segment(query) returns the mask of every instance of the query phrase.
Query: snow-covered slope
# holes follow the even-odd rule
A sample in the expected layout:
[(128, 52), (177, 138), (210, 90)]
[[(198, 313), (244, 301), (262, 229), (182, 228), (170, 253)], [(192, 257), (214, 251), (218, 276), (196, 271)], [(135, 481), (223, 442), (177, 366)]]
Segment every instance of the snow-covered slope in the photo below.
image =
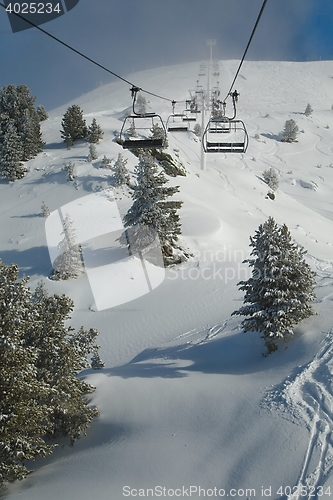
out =
[[(245, 62), (236, 86), (240, 93), (238, 117), (246, 123), (251, 142), (246, 154), (207, 154), (206, 171), (200, 170), (200, 144), (192, 133), (169, 133), (169, 152), (178, 156), (187, 169), (186, 177), (169, 178), (172, 185), (180, 185), (179, 199), (184, 201), (180, 214), (183, 227), (182, 243), (195, 256), (183, 265), (167, 269), (161, 285), (133, 300), (97, 310), (94, 295), (86, 274), (71, 282), (46, 282), (50, 293), (66, 293), (76, 301), (72, 325), (99, 328), (101, 355), (107, 366), (103, 371), (83, 373), (97, 389), (91, 400), (100, 409), (100, 417), (93, 422), (89, 434), (70, 448), (66, 443), (49, 457), (33, 464), (35, 472), (23, 482), (9, 487), (8, 499), (55, 500), (121, 499), (127, 496), (154, 496), (146, 488), (155, 488), (155, 496), (205, 497), (233, 496), (237, 498), (286, 498), (293, 491), (293, 498), (315, 498), (323, 490), (333, 494), (331, 429), (333, 421), (332, 359), (331, 338), (333, 286), (333, 212), (332, 201), (333, 175), (333, 62), (299, 63), (273, 62)], [(104, 154), (113, 159), (123, 152), (132, 173), (138, 159), (115, 142), (126, 109), (131, 105), (129, 89), (121, 82), (102, 87), (77, 99), (89, 124), (94, 117), (104, 130), (104, 140), (97, 146), (99, 160), (87, 164), (88, 146), (81, 143), (66, 151), (59, 134), (61, 118), (70, 103), (50, 113), (50, 119), (43, 124), (45, 151), (30, 163), (27, 177), (12, 184), (1, 181), (1, 207), (0, 256), (5, 263), (17, 262), (23, 272), (31, 276), (31, 286), (49, 275), (51, 265), (46, 236), (45, 221), (39, 214), (43, 200), (53, 212), (67, 204), (76, 207), (87, 202), (88, 196), (112, 185), (110, 172), (98, 168)], [(296, 241), (308, 250), (307, 260), (317, 273), (317, 315), (297, 326), (294, 338), (281, 345), (278, 352), (263, 358), (263, 342), (257, 334), (242, 333), (239, 319), (230, 315), (243, 301), (236, 283), (250, 274), (243, 260), (249, 254), (249, 236), (271, 215), (279, 224), (286, 223)], [(137, 73), (128, 78), (137, 85), (171, 99), (186, 100), (197, 84), (199, 63)], [(219, 61), (221, 95), (226, 94), (239, 61)], [(266, 197), (268, 188), (261, 178), (264, 169), (275, 167), (281, 182), (274, 201)], [(289, 144), (278, 141), (286, 120), (293, 118), (301, 129), (297, 143)], [(129, 190), (119, 188), (111, 193), (121, 216), (131, 204)], [(166, 119), (172, 110), (169, 102), (149, 97), (151, 107)], [(75, 163), (76, 181), (68, 183), (62, 164), (69, 160)], [(126, 278), (121, 274), (106, 283), (113, 294)], [(101, 235), (107, 232), (110, 214), (97, 220)], [(79, 225), (83, 235), (91, 234), (93, 224), (90, 219)], [(308, 102), (314, 110), (309, 118), (303, 114)], [(104, 295), (108, 294), (105, 281), (100, 283)], [(134, 272), (127, 280), (138, 279)]]

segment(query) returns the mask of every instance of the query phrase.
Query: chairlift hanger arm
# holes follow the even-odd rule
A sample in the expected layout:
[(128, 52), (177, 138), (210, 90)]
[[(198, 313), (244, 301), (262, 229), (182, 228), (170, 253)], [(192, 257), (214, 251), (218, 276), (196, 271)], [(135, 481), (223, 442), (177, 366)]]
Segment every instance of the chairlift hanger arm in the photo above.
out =
[(131, 90), (130, 88), (131, 94), (131, 96), (133, 100), (132, 105), (132, 109), (133, 115), (143, 117), (143, 116), (147, 117), (152, 116), (156, 116), (156, 114), (154, 113), (144, 113), (144, 114), (136, 112), (135, 109), (135, 105), (138, 91), (142, 91), (142, 89), (136, 86), (132, 86)]
[(233, 107), (234, 112), (232, 117), (228, 118), (231, 120), (234, 120), (236, 117), (237, 112), (236, 109), (236, 103), (238, 102), (238, 98), (240, 94), (239, 94), (236, 89), (235, 91), (229, 94), (232, 97)]

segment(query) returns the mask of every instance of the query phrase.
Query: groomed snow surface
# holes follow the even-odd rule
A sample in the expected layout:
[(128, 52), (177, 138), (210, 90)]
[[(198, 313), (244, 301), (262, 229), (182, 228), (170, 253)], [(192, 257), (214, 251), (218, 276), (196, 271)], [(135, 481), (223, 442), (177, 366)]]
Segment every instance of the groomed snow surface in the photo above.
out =
[[(246, 154), (207, 154), (206, 171), (200, 170), (200, 143), (192, 132), (169, 133), (169, 154), (177, 155), (187, 169), (187, 177), (170, 178), (170, 184), (181, 186), (175, 198), (184, 201), (181, 214), (183, 232), (181, 244), (194, 255), (187, 263), (164, 270), (148, 284), (142, 259), (128, 256), (115, 242), (122, 230), (121, 218), (131, 204), (129, 188), (112, 188), (112, 171), (98, 168), (104, 155), (115, 161), (119, 152), (125, 154), (132, 177), (137, 158), (114, 142), (130, 103), (130, 91), (122, 82), (109, 84), (77, 99), (89, 125), (94, 117), (104, 130), (104, 139), (96, 146), (100, 159), (87, 163), (88, 145), (81, 142), (68, 151), (61, 140), (59, 130), (62, 117), (70, 103), (51, 112), (49, 120), (43, 123), (45, 151), (29, 163), (27, 177), (14, 183), (1, 182), (1, 257), (5, 264), (18, 263), (21, 272), (31, 276), (31, 289), (43, 278), (50, 293), (66, 293), (76, 302), (71, 325), (98, 328), (101, 357), (107, 366), (101, 371), (86, 371), (81, 375), (97, 388), (90, 401), (100, 410), (87, 435), (70, 447), (64, 440), (53, 454), (30, 465), (36, 471), (25, 480), (10, 486), (6, 495), (11, 500), (92, 500), (118, 500), (137, 497), (226, 498), (330, 498), (333, 494), (333, 443), (331, 433), (333, 421), (332, 351), (333, 171), (333, 62), (294, 63), (280, 62), (245, 62), (236, 87), (240, 93), (238, 117), (246, 123), (251, 143)], [(249, 255), (249, 236), (270, 216), (288, 225), (294, 239), (308, 251), (307, 260), (317, 274), (317, 299), (314, 306), (318, 314), (298, 325), (292, 339), (281, 343), (278, 351), (267, 358), (260, 334), (241, 332), (241, 319), (230, 314), (241, 306), (243, 294), (237, 290), (237, 282), (249, 276), (249, 268), (241, 262)], [(57, 283), (48, 279), (61, 231), (61, 219), (71, 213), (79, 240), (84, 244), (88, 272), (75, 280)], [(195, 89), (200, 63), (146, 71), (130, 76), (130, 80), (148, 90), (179, 101), (189, 99), (188, 89)], [(221, 95), (227, 92), (239, 61), (219, 62)], [(262, 180), (262, 172), (270, 167), (276, 169), (280, 181), (275, 200), (267, 198), (268, 187)], [(300, 130), (297, 143), (289, 144), (278, 141), (287, 119), (294, 119)], [(166, 120), (171, 111), (170, 103), (148, 96), (149, 106)], [(71, 183), (62, 168), (67, 160), (75, 163), (76, 180)], [(40, 215), (42, 200), (51, 209), (51, 216), (44, 220)], [(309, 118), (303, 114), (308, 102), (314, 110)]]

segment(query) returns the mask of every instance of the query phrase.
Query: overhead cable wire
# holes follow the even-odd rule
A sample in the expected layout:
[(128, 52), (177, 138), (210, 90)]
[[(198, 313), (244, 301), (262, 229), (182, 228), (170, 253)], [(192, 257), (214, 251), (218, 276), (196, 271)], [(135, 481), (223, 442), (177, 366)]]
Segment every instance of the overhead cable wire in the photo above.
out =
[(264, 0), (260, 11), (253, 29), (250, 37), (243, 55), (236, 73), (228, 93), (225, 99), (226, 100), (227, 98), (231, 93), (238, 76), (247, 53), (253, 38), (258, 25), (268, 0)]
[[(133, 87), (137, 87), (141, 91), (145, 93), (155, 97), (163, 100), (172, 102), (174, 100), (159, 95), (139, 87), (134, 84), (96, 61), (63, 41), (37, 25), (23, 16), (17, 13), (13, 12), (10, 14), (13, 14), (26, 22), (41, 32), (67, 48), (90, 62), (112, 75)], [(6, 9), (6, 5), (0, 2), (0, 6)]]

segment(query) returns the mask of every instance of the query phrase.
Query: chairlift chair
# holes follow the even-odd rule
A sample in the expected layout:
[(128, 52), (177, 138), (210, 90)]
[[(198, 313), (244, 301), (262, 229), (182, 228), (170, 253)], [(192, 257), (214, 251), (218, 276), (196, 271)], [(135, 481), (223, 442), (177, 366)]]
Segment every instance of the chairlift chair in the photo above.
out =
[(206, 76), (206, 68), (207, 68), (206, 64), (202, 63), (201, 65), (200, 63), (199, 74), (198, 72), (199, 76)]
[(245, 153), (247, 149), (249, 140), (247, 131), (244, 123), (242, 120), (236, 119), (236, 105), (239, 94), (236, 89), (234, 92), (228, 94), (232, 97), (233, 109), (233, 116), (228, 118), (225, 114), (226, 105), (225, 101), (217, 101), (218, 109), (214, 110), (210, 119), (208, 122), (202, 137), (202, 146), (205, 152), (210, 153)]
[(184, 110), (183, 119), (184, 122), (195, 122), (197, 119), (197, 112), (193, 112), (188, 110)]
[(212, 134), (219, 133), (230, 133), (231, 129), (230, 125), (231, 121), (230, 119), (224, 116), (213, 116), (209, 122), (209, 133), (214, 133)]
[(170, 115), (167, 120), (167, 131), (170, 132), (184, 132), (188, 131), (189, 128), (188, 123), (185, 123), (186, 119), (184, 113), (177, 113)]
[(168, 132), (185, 132), (189, 130), (189, 124), (184, 122), (184, 113), (176, 113), (175, 111), (175, 107), (177, 103), (176, 101), (172, 101), (172, 114), (168, 117), (167, 121), (166, 126)]
[(183, 121), (192, 122), (196, 121), (197, 120), (197, 116), (200, 112), (197, 105), (196, 98), (191, 99), (193, 100), (187, 100), (186, 103), (186, 108), (183, 113)]
[[(248, 134), (243, 121), (236, 119), (225, 121), (218, 121), (211, 118), (208, 123), (204, 132), (202, 142), (203, 148), (206, 153), (245, 153), (248, 146)], [(223, 132), (217, 135), (216, 131)]]
[(117, 142), (125, 149), (159, 149), (165, 147), (167, 135), (165, 127), (161, 116), (155, 113), (149, 113), (141, 114), (136, 112), (135, 109), (136, 94), (140, 89), (133, 86), (131, 90), (133, 99), (133, 113), (125, 117)]
[[(118, 142), (122, 145), (123, 149), (159, 149), (164, 147), (166, 142), (166, 131), (161, 117), (153, 112), (149, 114), (141, 115), (132, 114), (127, 116), (124, 121), (123, 124)], [(154, 137), (154, 128), (156, 132), (156, 126), (158, 126), (160, 133), (158, 137)]]

